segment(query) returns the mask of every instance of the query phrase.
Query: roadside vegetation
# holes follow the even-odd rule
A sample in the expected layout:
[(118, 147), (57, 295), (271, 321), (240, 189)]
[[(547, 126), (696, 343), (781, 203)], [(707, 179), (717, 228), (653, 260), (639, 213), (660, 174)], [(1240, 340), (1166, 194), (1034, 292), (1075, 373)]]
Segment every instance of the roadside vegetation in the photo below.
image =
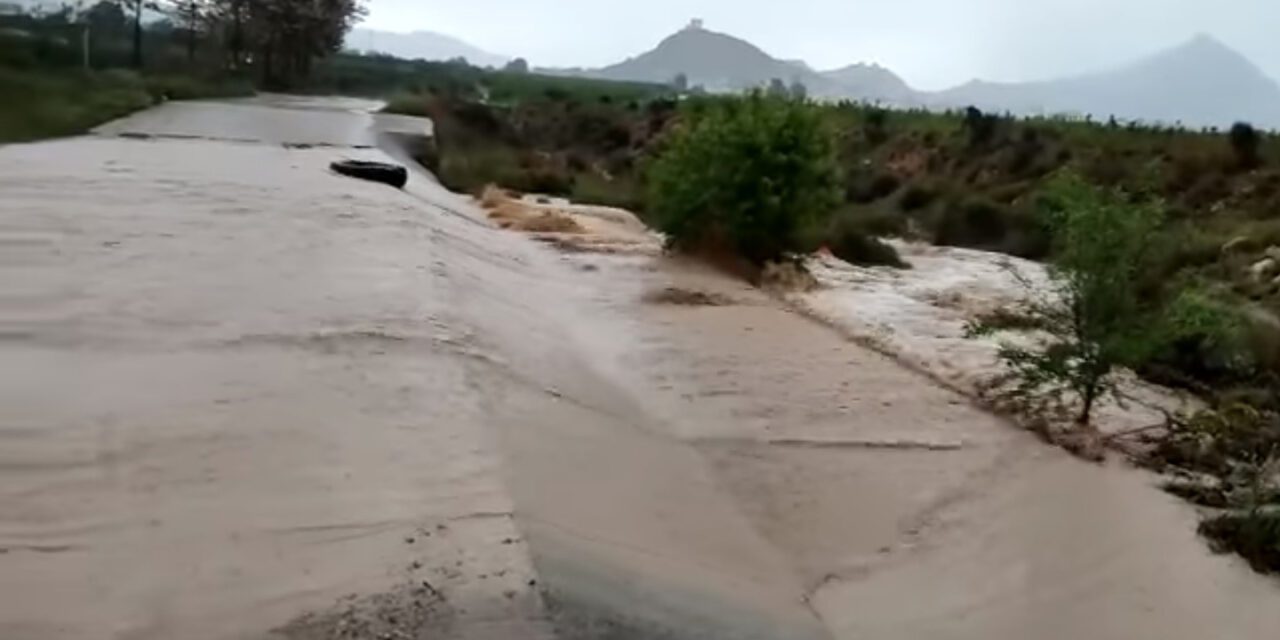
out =
[(19, 142), (81, 133), (97, 125), (167, 100), (250, 95), (253, 89), (250, 83), (232, 78), (198, 79), (182, 76), (151, 75), (143, 76), (129, 70), (51, 72), (37, 73), (0, 68), (0, 92), (7, 96), (21, 96), (21, 99), (0, 102), (0, 142)]
[(633, 209), (667, 234), (674, 249), (734, 256), (760, 273), (760, 264), (824, 247), (848, 262), (906, 267), (884, 236), (986, 250), (1047, 262), (1052, 289), (1040, 303), (978, 319), (971, 328), (980, 335), (1012, 327), (1042, 337), (1038, 345), (1008, 346), (1002, 353), (1025, 403), (1069, 411), (1087, 452), (1105, 440), (1088, 426), (1097, 400), (1114, 392), (1117, 372), (1130, 368), (1149, 380), (1196, 393), (1208, 407), (1198, 416), (1171, 416), (1162, 429), (1152, 431), (1147, 463), (1178, 478), (1171, 489), (1207, 508), (1203, 533), (1219, 548), (1238, 551), (1262, 570), (1280, 570), (1276, 448), (1280, 385), (1280, 156), (1269, 135), (1242, 122), (1226, 131), (1185, 129), (1175, 126), (1052, 118), (1016, 119), (973, 109), (952, 113), (886, 110), (864, 104), (815, 104), (781, 91), (737, 98), (678, 95), (677, 88), (612, 84), (590, 83), (590, 94), (555, 89), (557, 83), (578, 80), (519, 74), (534, 91), (498, 93), (506, 73), (417, 65), (411, 90), (399, 92), (388, 109), (435, 118), (439, 143), (424, 159), (454, 189), (477, 192), (490, 182), (523, 191), (543, 191)]
[(337, 55), (317, 70), (316, 90), (386, 97), (388, 112), (433, 118), (436, 135), (432, 145), (417, 157), (453, 190), (479, 194), (489, 183), (516, 190), (545, 193), (640, 211), (644, 207), (639, 164), (676, 114), (675, 92), (663, 85), (612, 82), (582, 78), (538, 75), (513, 69), (497, 70), (475, 68), (462, 61), (438, 62), (400, 60), (384, 56)]
[(153, 3), (134, 0), (103, 0), (91, 5), (64, 5), (55, 11), (42, 6), (30, 13), (0, 16), (0, 96), (0, 143), (80, 133), (98, 124), (166, 100), (250, 95), (257, 86), (273, 89), (301, 87), (312, 81), (316, 61), (336, 51), (347, 29), (362, 10), (357, 0), (337, 0), (318, 5), (300, 0), (284, 0), (269, 3), (246, 0), (170, 0)]

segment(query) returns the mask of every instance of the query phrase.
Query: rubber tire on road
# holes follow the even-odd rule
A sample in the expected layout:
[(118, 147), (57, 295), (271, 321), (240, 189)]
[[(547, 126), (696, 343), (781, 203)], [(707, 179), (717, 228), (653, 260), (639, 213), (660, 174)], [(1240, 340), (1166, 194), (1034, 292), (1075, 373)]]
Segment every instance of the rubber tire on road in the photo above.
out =
[(403, 188), (408, 181), (408, 174), (405, 167), (389, 163), (354, 160), (342, 160), (331, 163), (330, 168), (336, 173), (350, 177), (383, 183), (398, 188)]

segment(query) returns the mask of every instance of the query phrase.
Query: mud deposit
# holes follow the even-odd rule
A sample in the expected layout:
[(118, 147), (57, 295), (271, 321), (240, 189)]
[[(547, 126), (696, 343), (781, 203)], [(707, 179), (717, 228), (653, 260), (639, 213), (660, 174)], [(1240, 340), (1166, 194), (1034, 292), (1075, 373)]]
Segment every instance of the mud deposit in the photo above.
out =
[(967, 398), (753, 289), (691, 264), (659, 257), (652, 237), (616, 212), (546, 203), (580, 227), (571, 233), (501, 231), (478, 205), (415, 173), (405, 192), (332, 175), (326, 165), (339, 157), (378, 159), (379, 123), (357, 102), (266, 100), (249, 104), (187, 103), (117, 122), (98, 136), (0, 148), (0, 237), (6, 247), (0, 400), (0, 635), (4, 640), (672, 638), (1132, 639), (1273, 638), (1280, 625), (1280, 588), (1231, 557), (1213, 555), (1195, 535), (1195, 514), (1135, 470), (1081, 463), (971, 405)]

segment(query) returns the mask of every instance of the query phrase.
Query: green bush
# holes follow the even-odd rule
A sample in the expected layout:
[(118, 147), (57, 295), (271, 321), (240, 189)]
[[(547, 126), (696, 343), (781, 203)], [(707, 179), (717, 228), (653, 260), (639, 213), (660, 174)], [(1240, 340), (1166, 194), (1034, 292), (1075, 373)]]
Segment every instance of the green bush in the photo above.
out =
[(1261, 141), (1261, 134), (1250, 124), (1242, 122), (1236, 122), (1229, 131), (1229, 140), (1235, 155), (1238, 166), (1243, 169), (1252, 169), (1260, 165), (1260, 158), (1259, 149)]
[(909, 264), (903, 261), (894, 247), (854, 226), (845, 223), (836, 226), (825, 244), (833, 255), (849, 263), (861, 265), (881, 265), (902, 268), (910, 268)]
[(878, 173), (868, 179), (864, 178), (855, 180), (847, 188), (846, 196), (851, 201), (864, 204), (874, 202), (890, 196), (898, 190), (901, 185), (900, 178), (890, 173)]
[(980, 198), (970, 198), (952, 202), (943, 211), (935, 227), (933, 240), (935, 244), (976, 248), (995, 248), (1003, 242), (1010, 230), (1009, 219), (1010, 215), (1006, 209), (988, 200)]
[(1199, 529), (1200, 533), (1211, 541), (1214, 548), (1221, 552), (1236, 552), (1247, 560), (1254, 569), (1260, 572), (1280, 572), (1280, 511), (1255, 515), (1243, 514), (1226, 514), (1209, 519), (1201, 523)]
[(964, 127), (968, 130), (970, 146), (976, 148), (987, 144), (995, 138), (1000, 120), (999, 116), (992, 114), (985, 114), (979, 109), (973, 106), (968, 106), (964, 112)]
[(888, 111), (884, 109), (876, 107), (871, 107), (866, 112), (865, 119), (863, 125), (863, 131), (866, 141), (873, 147), (881, 145), (888, 140), (889, 136), (887, 129)]
[(898, 204), (904, 212), (912, 212), (926, 207), (933, 203), (939, 194), (936, 189), (921, 185), (914, 184), (907, 187), (902, 194)]
[(758, 265), (801, 249), (801, 232), (826, 218), (840, 201), (839, 178), (831, 135), (827, 132), (819, 107), (806, 102), (756, 93), (744, 97), (716, 99), (684, 108), (681, 120), (648, 170), (648, 209), (675, 248), (683, 250), (728, 250)]

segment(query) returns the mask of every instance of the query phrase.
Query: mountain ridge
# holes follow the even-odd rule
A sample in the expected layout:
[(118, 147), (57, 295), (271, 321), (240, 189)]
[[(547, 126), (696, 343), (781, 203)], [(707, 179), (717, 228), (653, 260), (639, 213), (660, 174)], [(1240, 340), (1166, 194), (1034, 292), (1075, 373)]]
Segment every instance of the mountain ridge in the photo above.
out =
[(380, 53), (408, 59), (443, 60), (464, 58), (471, 64), (477, 66), (499, 67), (510, 61), (512, 57), (489, 52), (455, 37), (436, 32), (421, 30), (404, 33), (362, 28), (353, 28), (344, 41), (345, 48), (368, 52)]
[(596, 77), (614, 80), (667, 83), (683, 73), (691, 86), (698, 84), (711, 91), (740, 90), (763, 85), (776, 78), (785, 82), (800, 81), (811, 90), (824, 88), (826, 81), (818, 74), (794, 61), (776, 59), (748, 41), (730, 35), (704, 29), (696, 21), (689, 26), (666, 37), (653, 49), (618, 63), (587, 72)]
[(1008, 111), (1021, 115), (1089, 114), (1098, 119), (1111, 117), (1185, 124), (1192, 126), (1227, 126), (1236, 121), (1246, 121), (1263, 126), (1280, 127), (1280, 86), (1246, 57), (1210, 35), (1201, 33), (1181, 43), (1104, 71), (1096, 71), (1059, 78), (1025, 82), (992, 82), (976, 80), (942, 91), (925, 94), (926, 101), (932, 106), (957, 107), (971, 105), (986, 109)]
[(1100, 120), (1113, 116), (1124, 119), (1223, 127), (1239, 120), (1270, 128), (1280, 128), (1280, 85), (1260, 70), (1251, 60), (1205, 32), (1181, 43), (1107, 70), (1027, 82), (990, 82), (977, 79), (942, 91), (918, 91), (889, 69), (873, 64), (857, 63), (818, 73), (799, 61), (774, 58), (747, 40), (706, 29), (696, 20), (687, 27), (663, 39), (656, 47), (619, 63), (594, 70), (584, 70), (582, 74), (600, 78), (665, 83), (684, 73), (691, 85), (700, 85), (711, 91), (735, 91), (767, 85), (772, 79), (805, 84), (810, 95), (823, 98), (864, 100), (897, 107), (958, 108), (969, 106), (1021, 115), (1090, 115)]

